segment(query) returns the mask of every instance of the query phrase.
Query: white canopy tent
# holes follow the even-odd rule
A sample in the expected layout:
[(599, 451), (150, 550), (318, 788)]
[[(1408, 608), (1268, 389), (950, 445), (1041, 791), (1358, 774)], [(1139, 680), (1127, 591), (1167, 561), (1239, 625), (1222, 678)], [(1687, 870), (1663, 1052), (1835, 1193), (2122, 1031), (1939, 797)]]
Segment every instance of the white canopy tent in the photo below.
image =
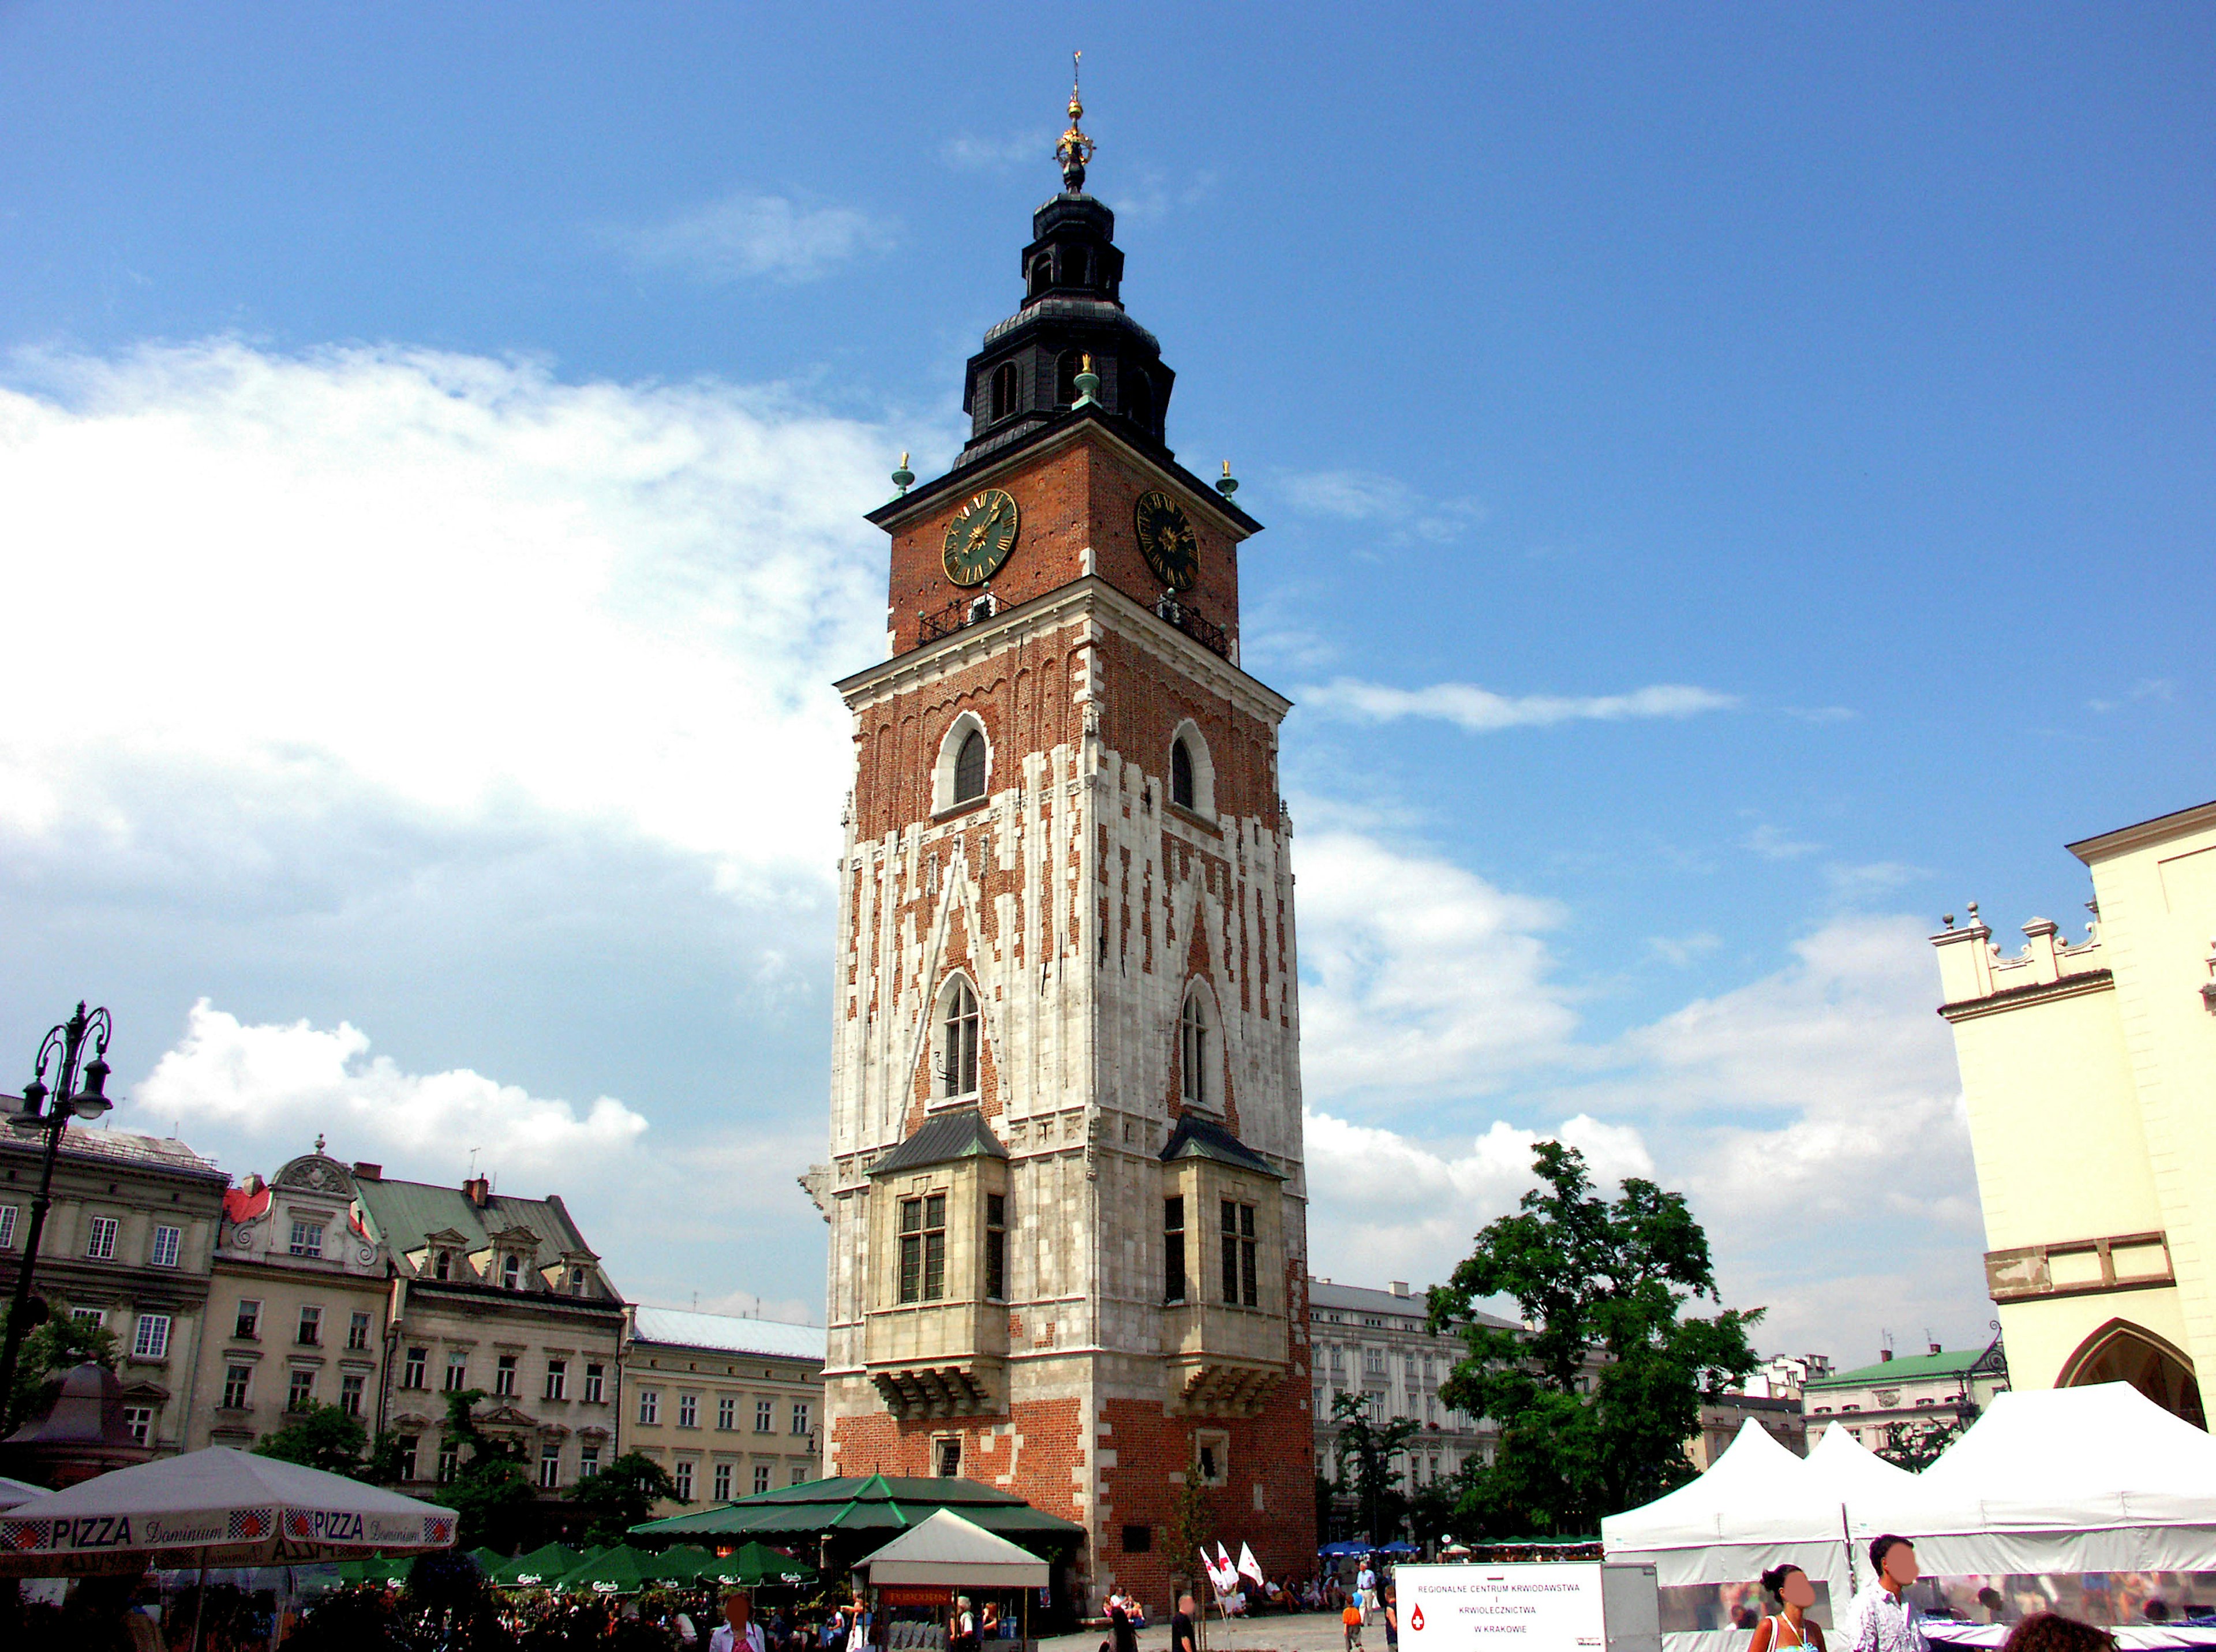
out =
[(1947, 1575), (2057, 1572), (2216, 1570), (2216, 1438), (2176, 1417), (2125, 1383), (2004, 1393), (1936, 1463), (1894, 1494), (1849, 1500), (1857, 1540), (1891, 1530), (1912, 1538), (1924, 1572)]
[(1031, 1589), (1049, 1586), (1049, 1563), (947, 1508), (942, 1508), (857, 1563), (855, 1569), (865, 1572), (872, 1586), (919, 1585), (985, 1589)]
[(1750, 1418), (1708, 1471), (1684, 1486), (1642, 1508), (1603, 1519), (1603, 1543), (1609, 1561), (1653, 1564), (1660, 1588), (1748, 1581), (1778, 1564), (1794, 1564), (1829, 1584), (1835, 1602), (1844, 1602), (1850, 1585), (1845, 1564), (1845, 1528), (1839, 1495), (1811, 1473), (1809, 1464), (1777, 1442), (1756, 1420)]
[(0, 1511), (10, 1510), (33, 1499), (49, 1495), (48, 1489), (0, 1476)]

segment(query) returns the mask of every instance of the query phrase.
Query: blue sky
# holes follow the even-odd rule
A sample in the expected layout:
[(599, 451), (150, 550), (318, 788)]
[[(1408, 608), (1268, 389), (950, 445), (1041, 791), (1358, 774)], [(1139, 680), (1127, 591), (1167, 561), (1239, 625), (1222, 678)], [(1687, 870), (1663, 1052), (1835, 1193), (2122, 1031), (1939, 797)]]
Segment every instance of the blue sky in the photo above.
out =
[(902, 448), (927, 475), (957, 445), (960, 363), (1019, 298), (1015, 254), (1047, 193), (1071, 46), (1084, 46), (1095, 190), (1118, 209), (1128, 302), (1179, 372), (1169, 439), (1196, 470), (1230, 458), (1266, 531), (1246, 561), (1246, 664), (1300, 703), (1284, 737), (1299, 866), (1317, 1271), (1433, 1277), (1515, 1194), (1534, 1131), (1688, 1189), (1715, 1233), (1729, 1299), (1771, 1306), (1770, 1345), (1867, 1358), (1879, 1335), (1983, 1336), (1975, 1194), (1924, 933), (1973, 898), (2003, 936), (2037, 912), (2077, 928), (2088, 888), (2064, 841), (2216, 795), (2207, 694), (2216, 15), (2201, 7), (1299, 9), (13, 7), (0, 11), (0, 481), (15, 507), (0, 568), (13, 666), (0, 743), (0, 1051), (21, 1051), (81, 992), (114, 1006), (132, 1124), (182, 1130), (236, 1172), (272, 1168), (314, 1134), (407, 1174), (458, 1178), (472, 1148), (518, 1192), (561, 1188), (636, 1295), (820, 1310), (822, 1230), (791, 1182), (821, 1138), (841, 730), (829, 679), (877, 657), (883, 540), (860, 519)]

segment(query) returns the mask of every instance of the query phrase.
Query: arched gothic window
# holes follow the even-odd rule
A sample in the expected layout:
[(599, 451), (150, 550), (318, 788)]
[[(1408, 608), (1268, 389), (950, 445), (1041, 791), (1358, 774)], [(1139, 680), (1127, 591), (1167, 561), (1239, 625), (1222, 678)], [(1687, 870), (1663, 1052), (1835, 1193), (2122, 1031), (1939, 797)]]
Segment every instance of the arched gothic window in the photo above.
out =
[(1185, 1105), (1196, 1108), (1213, 1107), (1210, 1065), (1214, 1058), (1212, 1033), (1206, 993), (1197, 986), (1188, 992), (1180, 1019), (1180, 1062), (1183, 1100)]
[(518, 1287), (520, 1275), (520, 1262), (517, 1256), (512, 1254), (504, 1257), (502, 1277), (503, 1287), (513, 1290)]
[(973, 728), (964, 737), (956, 758), (952, 801), (957, 804), (981, 798), (985, 795), (987, 772), (987, 746), (982, 732)]
[(1018, 390), (1018, 370), (1014, 362), (1004, 363), (995, 369), (991, 380), (991, 417), (997, 421), (1009, 416), (1017, 410)]
[(956, 1098), (975, 1095), (978, 1087), (979, 1003), (968, 980), (957, 975), (951, 980), (942, 999), (943, 1012), (939, 1087), (942, 1097)]
[(1046, 291), (1052, 284), (1052, 266), (1050, 255), (1043, 253), (1032, 261), (1029, 290), (1031, 296), (1036, 296)]
[(445, 1280), (452, 1278), (452, 1252), (441, 1249), (436, 1253), (434, 1260), (434, 1274), (437, 1280)]
[(1171, 793), (1173, 803), (1187, 809), (1193, 809), (1196, 806), (1194, 771), (1191, 753), (1185, 740), (1182, 736), (1173, 742), (1171, 755)]

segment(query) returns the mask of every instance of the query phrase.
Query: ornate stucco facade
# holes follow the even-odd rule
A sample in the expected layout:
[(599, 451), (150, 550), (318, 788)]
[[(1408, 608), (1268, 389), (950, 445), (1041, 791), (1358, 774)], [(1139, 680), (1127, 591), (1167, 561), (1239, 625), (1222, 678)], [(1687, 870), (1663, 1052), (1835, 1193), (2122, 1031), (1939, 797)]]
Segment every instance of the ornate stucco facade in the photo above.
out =
[(2074, 945), (2047, 918), (2025, 924), (2023, 949), (2004, 957), (1972, 905), (1967, 924), (1936, 934), (1945, 1016), (1954, 1028), (1987, 1232), (1988, 1287), (1998, 1308), (2011, 1383), (2021, 1389), (2129, 1379), (2168, 1408), (2206, 1425), (2206, 1374), (2216, 1369), (2216, 1183), (2207, 1173), (2216, 1152), (2216, 804), (2211, 802), (2069, 845), (2092, 874), (2096, 920)]
[[(1183, 1566), (1168, 1533), (1179, 1488), (1196, 1476), (1273, 1573), (1309, 1558), (1314, 1514), (1307, 1360), (1306, 1247), (1290, 824), (1277, 794), (1277, 729), (1290, 703), (1238, 666), (1238, 547), (1260, 525), (1179, 464), (1160, 439), (1172, 380), (1152, 337), (1123, 315), (1111, 213), (1088, 196), (1066, 192), (1040, 209), (1023, 262), (1028, 298), (970, 365), (973, 439), (951, 471), (872, 513), (891, 537), (889, 660), (839, 685), (854, 719), (855, 765), (840, 869), (829, 1162), (809, 1180), (830, 1223), (826, 1383), (828, 1473), (957, 1474), (1009, 1489), (1087, 1530), (1072, 1582), (1095, 1596), (1119, 1581), (1158, 1600)], [(1158, 519), (1183, 525), (1174, 598), (1140, 537)], [(953, 579), (957, 547), (1000, 546), (983, 579)]]

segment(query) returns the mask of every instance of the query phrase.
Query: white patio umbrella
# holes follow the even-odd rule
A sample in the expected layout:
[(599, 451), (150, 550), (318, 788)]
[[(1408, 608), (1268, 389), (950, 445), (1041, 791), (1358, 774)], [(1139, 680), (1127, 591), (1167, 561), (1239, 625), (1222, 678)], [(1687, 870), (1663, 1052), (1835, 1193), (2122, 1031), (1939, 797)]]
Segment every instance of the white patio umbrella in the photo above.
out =
[(108, 1471), (65, 1490), (41, 1495), (0, 1514), (0, 1575), (46, 1576), (135, 1573), (151, 1565), (168, 1569), (222, 1567), (289, 1564), (452, 1548), (456, 1536), (457, 1512), (294, 1463), (221, 1446)]
[(0, 1476), (0, 1512), (11, 1509), (34, 1498), (49, 1495), (48, 1489)]

